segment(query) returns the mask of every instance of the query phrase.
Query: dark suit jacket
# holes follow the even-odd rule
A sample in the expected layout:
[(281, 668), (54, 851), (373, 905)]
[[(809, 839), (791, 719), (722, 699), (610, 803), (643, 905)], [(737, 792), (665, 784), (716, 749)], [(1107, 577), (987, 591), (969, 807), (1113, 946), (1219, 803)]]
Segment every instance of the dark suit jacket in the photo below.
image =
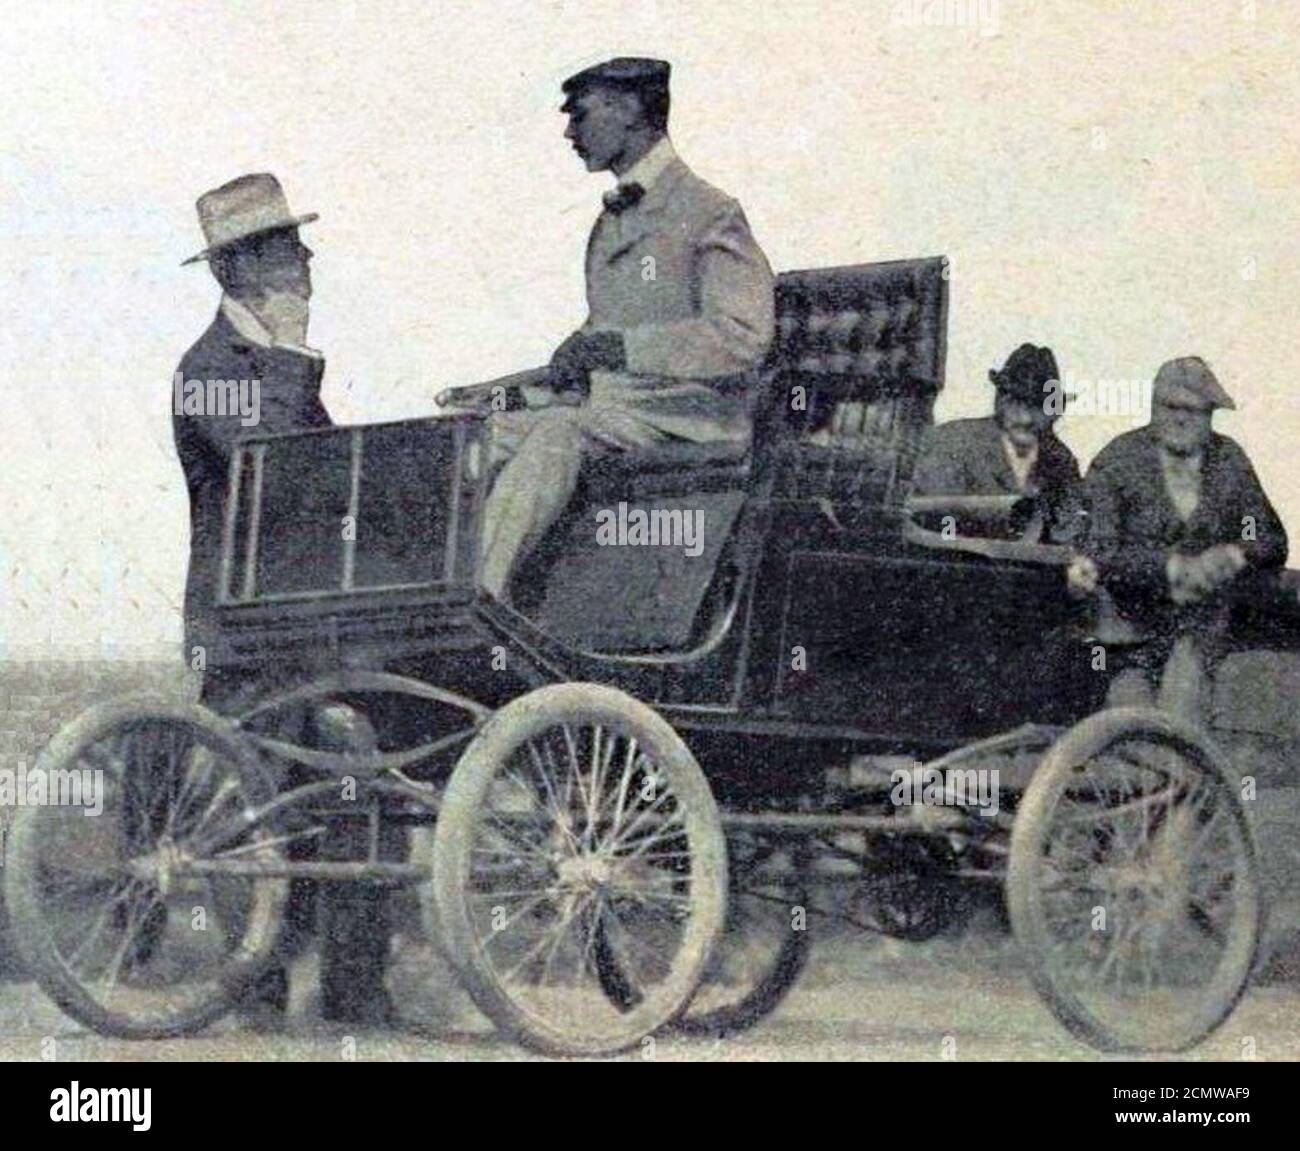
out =
[[(955, 420), (932, 429), (923, 445), (913, 473), (912, 491), (919, 495), (1001, 495), (1021, 492), (1002, 445), (1001, 430), (992, 417)], [(1029, 475), (1026, 494), (1039, 496), (1045, 506), (1047, 535), (1068, 540), (1081, 528), (1081, 484), (1079, 467), (1070, 449), (1050, 430), (1040, 441), (1038, 458)]]
[[(1182, 614), (1170, 600), (1165, 566), (1172, 552), (1197, 554), (1216, 544), (1237, 543), (1242, 547), (1250, 567), (1260, 571), (1284, 565), (1288, 548), (1286, 531), (1263, 490), (1244, 451), (1230, 438), (1214, 433), (1204, 451), (1200, 502), (1188, 521), (1183, 521), (1167, 495), (1161, 468), (1158, 443), (1149, 426), (1116, 436), (1093, 460), (1084, 485), (1089, 508), (1088, 551), (1098, 563), (1100, 574), (1123, 613), (1158, 632), (1176, 626)], [(1248, 516), (1254, 526), (1253, 539), (1242, 537)]]
[(254, 427), (244, 427), (239, 416), (186, 416), (173, 411), (174, 438), (186, 480), (190, 500), (191, 540), (184, 609), (187, 653), (194, 645), (209, 643), (220, 558), (224, 500), (233, 445), (252, 434), (328, 426), (331, 422), (319, 398), (323, 362), (286, 349), (258, 347), (243, 338), (220, 311), (213, 323), (184, 356), (177, 370), (184, 380), (258, 380), (260, 392), (260, 422)]

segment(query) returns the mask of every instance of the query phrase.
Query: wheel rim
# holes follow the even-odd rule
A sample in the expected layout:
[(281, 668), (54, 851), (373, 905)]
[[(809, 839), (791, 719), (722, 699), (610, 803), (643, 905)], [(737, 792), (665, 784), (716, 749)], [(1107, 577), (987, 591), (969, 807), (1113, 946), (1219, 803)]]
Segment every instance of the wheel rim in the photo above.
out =
[[(139, 718), (111, 724), (82, 741), (72, 755), (60, 758), (59, 769), (95, 771), (104, 810), (90, 817), (77, 807), (44, 806), (24, 809), (29, 847), (24, 862), (45, 946), (100, 1022), (105, 1017), (124, 1029), (165, 1030), (196, 1014), (210, 1014), (257, 972), (272, 950), (287, 889), (283, 881), (228, 875), (203, 877), (187, 870), (191, 861), (224, 858), (263, 862), (277, 858), (276, 847), (262, 828), (236, 830), (239, 816), (251, 805), (239, 764), (224, 741), (204, 729), (170, 718)], [(221, 843), (216, 850), (199, 846), (209, 840)]]
[(1038, 970), (1072, 1027), (1110, 1047), (1175, 1050), (1195, 1042), (1220, 1022), (1237, 1000), (1252, 967), (1258, 933), (1258, 893), (1248, 830), (1230, 785), (1200, 746), (1170, 731), (1125, 731), (1059, 777), (1038, 840), (1030, 889), (1030, 925)]
[(589, 722), (576, 718), (534, 726), (497, 762), (476, 805), (468, 840), (464, 908), (476, 970), (526, 1020), (527, 1031), (561, 1047), (594, 1051), (627, 1046), (665, 1022), (689, 998), (717, 929), (715, 917), (698, 906), (697, 889), (719, 877), (704, 875), (698, 844), (709, 826), (671, 754), (617, 720)]

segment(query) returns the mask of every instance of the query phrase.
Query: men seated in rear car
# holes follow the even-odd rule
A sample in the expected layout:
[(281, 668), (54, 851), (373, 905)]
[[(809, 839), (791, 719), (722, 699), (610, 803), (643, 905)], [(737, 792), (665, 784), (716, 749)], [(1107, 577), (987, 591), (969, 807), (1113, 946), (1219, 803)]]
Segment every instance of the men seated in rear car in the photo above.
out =
[[(955, 420), (931, 429), (914, 469), (912, 493), (919, 496), (1023, 496), (1033, 501), (1034, 514), (1027, 524), (1015, 524), (1014, 536), (1039, 541), (1069, 542), (1080, 534), (1083, 524), (1080, 469), (1072, 452), (1054, 433), (1056, 404), (1050, 402), (1059, 379), (1055, 357), (1050, 349), (1026, 343), (1014, 350), (1001, 370), (991, 369), (988, 376), (995, 389), (994, 412), (989, 417)], [(955, 516), (956, 530), (963, 534), (1008, 534), (1010, 525), (1000, 524), (1001, 530)]]

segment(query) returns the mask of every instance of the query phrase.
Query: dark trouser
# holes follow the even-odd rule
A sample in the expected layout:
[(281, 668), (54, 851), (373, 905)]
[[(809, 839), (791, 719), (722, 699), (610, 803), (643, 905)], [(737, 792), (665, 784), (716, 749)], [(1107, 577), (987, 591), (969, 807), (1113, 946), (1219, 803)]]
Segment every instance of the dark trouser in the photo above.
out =
[[(321, 1008), (326, 1017), (353, 1018), (366, 1016), (368, 1007), (384, 1002), (384, 978), (390, 932), (388, 890), (368, 882), (319, 882), (307, 879), (293, 879), (290, 888), (279, 960), (257, 984), (249, 1000), (282, 1008), (287, 1006), (288, 984), (285, 964), (305, 948), (314, 926), (321, 938)], [(374, 733), (360, 714), (330, 701), (320, 701), (286, 715), (276, 734), (280, 739), (329, 751), (369, 751), (375, 746)], [(370, 820), (362, 815), (328, 816), (323, 835), (289, 842), (285, 852), (291, 860), (365, 861), (370, 849)], [(248, 679), (206, 675), (200, 700), (215, 711), (232, 710), (241, 701), (252, 701)], [(400, 828), (381, 825), (378, 843), (380, 858), (400, 861), (405, 855), (405, 836)], [(295, 767), (288, 770), (283, 787), (292, 788), (319, 776)]]
[[(323, 1010), (327, 1017), (364, 1018), (374, 1006), (385, 1002), (384, 982), (392, 924), (391, 898), (388, 889), (368, 881), (323, 882), (317, 924), (321, 937), (320, 981)], [(321, 844), (321, 859), (338, 861), (365, 861), (370, 853), (370, 824), (367, 818), (342, 816), (332, 819)], [(402, 828), (381, 823), (377, 847), (378, 859), (399, 863), (406, 855), (406, 837)]]

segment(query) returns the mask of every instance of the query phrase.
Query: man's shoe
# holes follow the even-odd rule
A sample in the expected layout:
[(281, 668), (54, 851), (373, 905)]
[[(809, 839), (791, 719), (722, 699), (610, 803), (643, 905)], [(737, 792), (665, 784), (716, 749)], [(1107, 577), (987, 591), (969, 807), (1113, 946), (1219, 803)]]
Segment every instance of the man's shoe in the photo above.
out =
[(287, 969), (281, 965), (268, 970), (253, 986), (239, 1005), (239, 1016), (245, 1025), (255, 1031), (274, 1031), (283, 1029), (289, 1003), (289, 978)]

